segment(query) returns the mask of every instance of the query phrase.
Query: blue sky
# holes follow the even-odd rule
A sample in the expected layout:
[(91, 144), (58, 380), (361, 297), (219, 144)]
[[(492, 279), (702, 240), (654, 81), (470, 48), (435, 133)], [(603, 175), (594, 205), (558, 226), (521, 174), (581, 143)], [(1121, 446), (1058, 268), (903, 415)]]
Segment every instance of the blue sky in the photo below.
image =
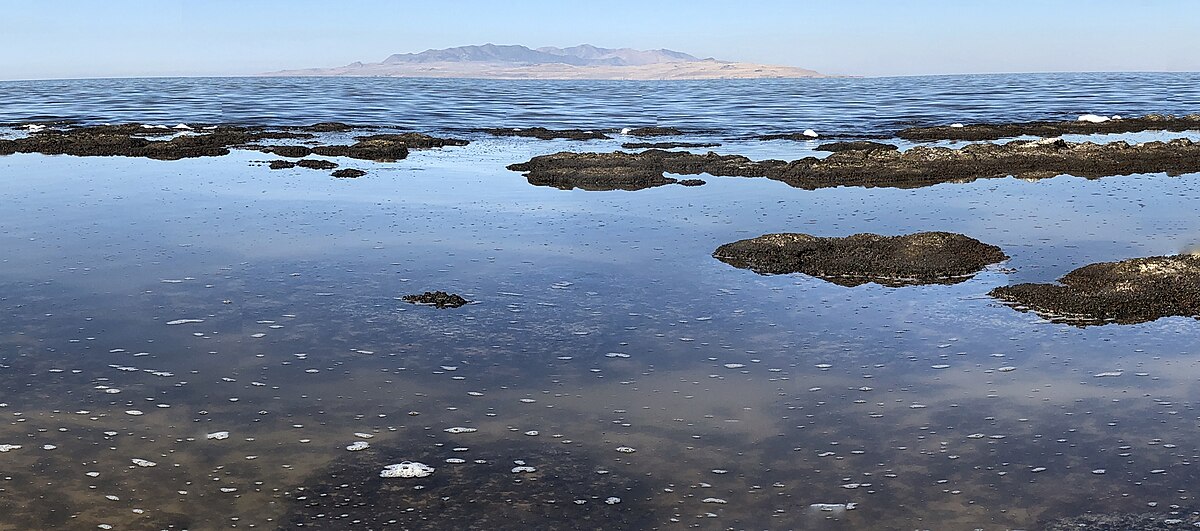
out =
[(377, 62), (392, 53), (483, 43), (565, 46), (586, 43), (607, 47), (666, 48), (722, 59), (799, 66), (828, 73), (872, 76), (953, 73), (1062, 71), (1200, 71), (1200, 2), (1185, 0), (1006, 0), (810, 1), (604, 0), (598, 1), (488, 0), (399, 1), (351, 0), (2, 0), (4, 21), (0, 39), (0, 79), (166, 75), (239, 75), (279, 69), (343, 65), (354, 61)]

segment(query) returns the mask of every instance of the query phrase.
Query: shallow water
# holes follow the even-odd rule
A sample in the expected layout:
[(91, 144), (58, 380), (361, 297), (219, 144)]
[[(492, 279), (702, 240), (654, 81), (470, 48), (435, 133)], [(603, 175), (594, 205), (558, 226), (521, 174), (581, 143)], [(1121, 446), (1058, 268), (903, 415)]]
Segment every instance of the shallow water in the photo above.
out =
[[(985, 296), (995, 285), (1051, 280), (1090, 262), (1178, 252), (1200, 243), (1200, 222), (1194, 214), (1200, 175), (980, 180), (911, 190), (844, 188), (803, 191), (766, 179), (712, 178), (699, 189), (670, 186), (634, 192), (583, 192), (534, 187), (504, 165), (559, 150), (615, 149), (618, 142), (552, 142), (473, 135), (471, 146), (419, 152), (394, 164), (353, 163), (371, 173), (350, 181), (303, 169), (272, 171), (254, 164), (263, 154), (238, 150), (226, 157), (175, 161), (18, 155), (0, 158), (0, 381), (0, 443), (22, 446), (0, 454), (0, 528), (158, 529), (277, 528), (445, 528), (1028, 529), (1087, 511), (1188, 513), (1196, 508), (1200, 323), (1179, 317), (1130, 326), (1069, 327), (1012, 310)], [(1014, 258), (957, 285), (846, 288), (802, 275), (762, 276), (725, 265), (709, 255), (720, 244), (769, 232), (896, 234), (924, 230), (957, 231), (1001, 247)], [(477, 303), (447, 311), (405, 304), (398, 297), (435, 288), (459, 293)], [(438, 469), (428, 479), (377, 478), (384, 464), (418, 460)], [(804, 143), (757, 142), (761, 157), (793, 158)], [(845, 512), (812, 510), (810, 504), (858, 503)], [(369, 443), (367, 450), (346, 451), (355, 440)]]

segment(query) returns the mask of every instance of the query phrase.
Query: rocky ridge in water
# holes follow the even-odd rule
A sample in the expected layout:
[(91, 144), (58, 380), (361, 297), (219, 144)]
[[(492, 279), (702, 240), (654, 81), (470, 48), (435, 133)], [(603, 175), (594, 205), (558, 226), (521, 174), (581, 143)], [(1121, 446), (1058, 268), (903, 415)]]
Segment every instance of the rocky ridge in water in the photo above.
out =
[(960, 234), (941, 232), (923, 232), (898, 236), (883, 236), (875, 234), (859, 234), (838, 238), (820, 237), (794, 233), (769, 234), (720, 246), (712, 256), (735, 267), (750, 269), (761, 274), (782, 274), (799, 272), (845, 286), (855, 286), (871, 282), (889, 286), (899, 286), (923, 284), (951, 284), (965, 281), (988, 265), (1009, 259), (1001, 249)]
[(978, 179), (1012, 176), (1029, 179), (1040, 179), (1065, 174), (1088, 178), (1145, 173), (1165, 173), (1172, 175), (1200, 171), (1200, 144), (1187, 139), (1135, 144), (1116, 142), (1106, 144), (1066, 142), (1060, 138), (1034, 141), (1014, 141), (1003, 144), (981, 143), (968, 145), (958, 149), (919, 146), (902, 152), (884, 149), (858, 149), (836, 152), (824, 158), (809, 157), (789, 162), (778, 160), (755, 161), (743, 156), (651, 150), (638, 153), (582, 153), (562, 152), (534, 157), (529, 161), (508, 166), (510, 170), (524, 172), (530, 184), (566, 189), (577, 188), (588, 190), (635, 190), (675, 183), (676, 179), (665, 177), (664, 173), (691, 175), (706, 173), (717, 176), (764, 177), (804, 189), (846, 186), (914, 188), (949, 182), (967, 182)]
[(1111, 323), (1132, 324), (1146, 322), (1169, 316), (1200, 317), (1200, 255), (1159, 256), (1087, 265), (1071, 272), (1059, 279), (1059, 284), (1020, 284), (995, 288), (989, 294), (1018, 308), (1031, 310), (1050, 320), (1082, 325)]

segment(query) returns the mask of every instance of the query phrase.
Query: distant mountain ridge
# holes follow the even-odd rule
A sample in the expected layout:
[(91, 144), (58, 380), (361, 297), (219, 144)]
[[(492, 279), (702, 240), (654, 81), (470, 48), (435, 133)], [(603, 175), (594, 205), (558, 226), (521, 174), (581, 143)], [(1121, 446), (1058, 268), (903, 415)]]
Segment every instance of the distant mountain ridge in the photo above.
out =
[(629, 48), (614, 49), (602, 48), (586, 44), (566, 48), (546, 47), (533, 49), (520, 45), (498, 45), (490, 44), (466, 46), (443, 49), (432, 49), (417, 53), (393, 54), (385, 59), (382, 64), (401, 64), (445, 62), (470, 62), (509, 63), (525, 65), (548, 64), (565, 64), (577, 66), (635, 66), (676, 62), (692, 62), (701, 60), (689, 54), (664, 49), (654, 50), (637, 50)]
[(342, 67), (287, 70), (262, 74), (269, 76), (343, 76), (511, 79), (623, 79), (634, 80), (827, 77), (815, 71), (795, 67), (721, 61), (711, 58), (701, 59), (686, 53), (666, 49), (642, 50), (627, 48), (605, 48), (584, 44), (565, 48), (551, 47), (531, 48), (521, 45), (488, 44), (432, 49), (417, 53), (392, 54), (379, 63), (355, 62)]

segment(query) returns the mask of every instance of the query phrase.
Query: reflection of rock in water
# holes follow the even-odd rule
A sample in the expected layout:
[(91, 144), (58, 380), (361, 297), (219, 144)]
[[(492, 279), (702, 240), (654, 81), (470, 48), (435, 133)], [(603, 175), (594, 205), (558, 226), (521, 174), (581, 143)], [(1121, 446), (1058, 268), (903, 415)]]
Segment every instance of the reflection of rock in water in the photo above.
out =
[[(283, 528), (344, 529), (573, 529), (642, 529), (653, 515), (640, 502), (648, 495), (634, 478), (615, 472), (607, 472), (579, 450), (519, 442), (499, 441), (487, 447), (473, 440), (468, 451), (454, 452), (450, 446), (436, 449), (386, 448), (350, 453), (316, 474), (302, 487), (287, 494), (293, 504), (283, 522)], [(422, 461), (437, 469), (426, 478), (380, 478), (380, 471), (387, 465), (407, 460)], [(517, 461), (536, 471), (513, 473)], [(447, 463), (446, 459), (463, 459), (464, 463)], [(605, 502), (615, 496), (620, 502)]]
[(1170, 513), (1137, 513), (1092, 514), (1060, 519), (1050, 522), (1044, 529), (1048, 531), (1077, 531), (1081, 530), (1092, 531), (1165, 531), (1200, 527), (1200, 515), (1194, 512), (1174, 512)]
[(1109, 323), (1134, 324), (1171, 316), (1200, 317), (1200, 255), (1176, 255), (1132, 259), (1123, 261), (1091, 264), (1075, 270), (1059, 279), (1060, 284), (1021, 284), (996, 288), (989, 294), (1021, 310), (1033, 310), (1051, 321), (1085, 325)]

